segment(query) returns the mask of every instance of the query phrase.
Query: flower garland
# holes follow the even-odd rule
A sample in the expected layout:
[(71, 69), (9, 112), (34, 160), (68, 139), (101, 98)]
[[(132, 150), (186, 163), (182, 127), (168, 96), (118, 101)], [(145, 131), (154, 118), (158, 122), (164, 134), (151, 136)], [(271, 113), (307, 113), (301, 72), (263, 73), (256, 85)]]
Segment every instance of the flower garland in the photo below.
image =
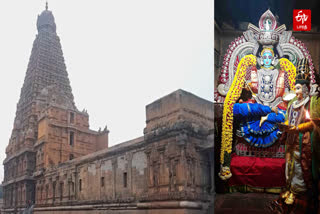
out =
[(225, 152), (230, 155), (232, 150), (233, 128), (233, 107), (235, 103), (238, 99), (240, 97), (245, 80), (246, 71), (250, 67), (256, 65), (256, 57), (253, 55), (248, 55), (243, 57), (239, 63), (237, 69), (237, 71), (235, 75), (231, 86), (228, 92), (224, 102), (222, 130), (222, 139), (221, 152), (220, 161), (223, 166), (225, 159)]
[(285, 70), (286, 71), (288, 75), (288, 79), (290, 87), (290, 90), (294, 91), (295, 89), (295, 82), (296, 72), (296, 68), (289, 60), (285, 58), (281, 58), (279, 61), (280, 66), (281, 70)]
[[(245, 80), (245, 76), (247, 71), (249, 67), (256, 65), (256, 57), (253, 55), (247, 55), (241, 59), (238, 65), (237, 70), (224, 102), (222, 130), (221, 152), (220, 159), (221, 165), (221, 169), (219, 175), (223, 180), (229, 179), (232, 175), (229, 167), (230, 163), (229, 161), (232, 150), (233, 130), (233, 107), (235, 103), (239, 98), (241, 94)], [(279, 60), (280, 69), (286, 71), (288, 75), (288, 79), (291, 91), (295, 90), (295, 85), (296, 67), (287, 59), (283, 58)]]

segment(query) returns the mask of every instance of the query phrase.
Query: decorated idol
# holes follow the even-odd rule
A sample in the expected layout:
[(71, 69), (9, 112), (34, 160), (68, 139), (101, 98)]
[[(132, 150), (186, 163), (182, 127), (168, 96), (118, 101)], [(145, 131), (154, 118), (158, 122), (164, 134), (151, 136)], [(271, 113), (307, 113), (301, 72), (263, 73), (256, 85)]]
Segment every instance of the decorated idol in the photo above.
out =
[(296, 98), (289, 104), (286, 116), (286, 123), (280, 127), (285, 133), (286, 154), (285, 158), (286, 160), (285, 171), (286, 189), (280, 196), (276, 203), (278, 206), (278, 213), (313, 213), (317, 205), (316, 200), (319, 194), (317, 190), (319, 178), (319, 168), (317, 155), (319, 148), (320, 139), (319, 135), (320, 131), (319, 125), (320, 117), (320, 98), (316, 95), (310, 96), (310, 77), (308, 61), (307, 59), (303, 59), (298, 62), (295, 88)]
[[(259, 21), (259, 28), (249, 23), (248, 29), (242, 37), (237, 39), (230, 45), (224, 60), (223, 66), (221, 71), (220, 82), (218, 89), (215, 95), (217, 101), (223, 103), (222, 139), (221, 142), (221, 169), (219, 174), (220, 178), (224, 180), (229, 179), (232, 175), (232, 170), (230, 167), (234, 141), (243, 140), (248, 146), (263, 149), (273, 146), (277, 143), (282, 133), (277, 124), (284, 122), (288, 103), (294, 96), (296, 67), (298, 60), (310, 56), (309, 53), (301, 43), (297, 45), (290, 31), (286, 31), (285, 25), (277, 26), (277, 22), (273, 14), (268, 10), (261, 17)], [(250, 91), (251, 97), (246, 100), (240, 99), (244, 89)], [(313, 77), (313, 65), (310, 57), (310, 73)]]

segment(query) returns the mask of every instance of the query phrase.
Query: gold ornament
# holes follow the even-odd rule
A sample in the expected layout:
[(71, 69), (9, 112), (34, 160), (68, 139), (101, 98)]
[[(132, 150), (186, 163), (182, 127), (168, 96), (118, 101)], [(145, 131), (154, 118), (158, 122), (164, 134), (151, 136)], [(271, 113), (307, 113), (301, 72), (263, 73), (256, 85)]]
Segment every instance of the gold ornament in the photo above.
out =
[(229, 167), (225, 166), (226, 167), (222, 167), (219, 173), (218, 173), (220, 178), (223, 180), (225, 180), (229, 179), (232, 175), (232, 174)]
[(286, 197), (285, 203), (289, 205), (293, 204), (295, 200), (295, 195), (291, 192), (287, 198)]
[(264, 53), (267, 52), (271, 53), (272, 55), (273, 56), (274, 56), (274, 52), (272, 48), (267, 47), (265, 48), (261, 51), (261, 55), (262, 57)]

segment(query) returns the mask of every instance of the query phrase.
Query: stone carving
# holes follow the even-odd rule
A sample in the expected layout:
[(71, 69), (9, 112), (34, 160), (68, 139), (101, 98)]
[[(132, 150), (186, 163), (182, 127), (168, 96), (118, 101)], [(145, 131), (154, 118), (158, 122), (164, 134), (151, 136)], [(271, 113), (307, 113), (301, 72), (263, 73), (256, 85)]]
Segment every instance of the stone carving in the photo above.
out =
[(223, 103), (233, 80), (238, 64), (242, 57), (250, 54), (257, 55), (257, 52), (260, 46), (267, 45), (275, 45), (280, 57), (288, 56), (289, 60), (295, 65), (299, 59), (308, 58), (310, 65), (311, 82), (314, 83), (314, 66), (309, 52), (304, 43), (294, 38), (291, 31), (286, 31), (285, 25), (277, 26), (276, 19), (269, 9), (261, 17), (259, 21), (259, 28), (250, 23), (248, 26), (248, 30), (243, 33), (243, 36), (236, 38), (229, 46), (229, 48), (226, 52), (220, 74), (219, 84), (215, 93), (215, 100)]

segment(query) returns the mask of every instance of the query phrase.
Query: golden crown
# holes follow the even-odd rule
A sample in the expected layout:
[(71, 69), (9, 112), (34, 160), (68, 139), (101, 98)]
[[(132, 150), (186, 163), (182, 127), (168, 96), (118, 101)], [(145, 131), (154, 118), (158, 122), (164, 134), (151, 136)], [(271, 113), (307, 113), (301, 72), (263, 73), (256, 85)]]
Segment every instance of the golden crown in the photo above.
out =
[(296, 76), (296, 83), (310, 84), (310, 72), (309, 63), (307, 58), (302, 58), (302, 59), (298, 61), (297, 65)]
[(273, 56), (274, 56), (274, 52), (272, 48), (266, 47), (268, 48), (263, 48), (262, 52), (261, 50), (261, 55), (262, 57), (264, 53), (267, 52), (271, 53), (272, 55)]

